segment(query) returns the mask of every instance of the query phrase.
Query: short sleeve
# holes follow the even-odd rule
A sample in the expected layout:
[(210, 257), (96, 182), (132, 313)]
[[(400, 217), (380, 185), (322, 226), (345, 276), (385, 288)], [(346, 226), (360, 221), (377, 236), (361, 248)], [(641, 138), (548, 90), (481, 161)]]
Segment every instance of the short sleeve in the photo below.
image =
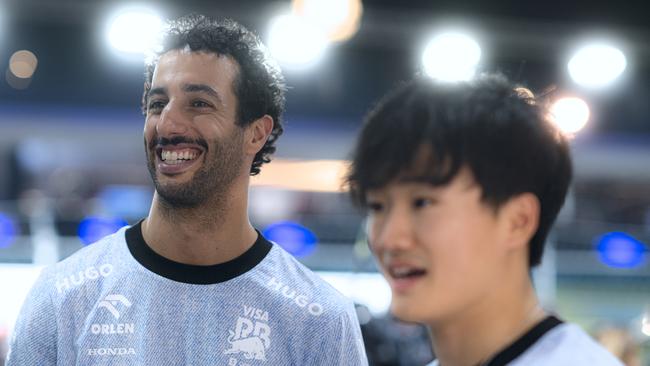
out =
[(42, 366), (57, 365), (57, 333), (56, 310), (51, 296), (52, 288), (47, 278), (45, 269), (41, 274), (28, 294), (20, 312), (13, 331), (9, 345), (9, 351), (6, 362), (6, 366)]
[(333, 321), (328, 328), (330, 329), (325, 333), (321, 343), (321, 348), (319, 352), (314, 352), (315, 356), (311, 365), (334, 365), (367, 366), (368, 362), (359, 323), (353, 307), (351, 303), (342, 314), (339, 315), (337, 321)]

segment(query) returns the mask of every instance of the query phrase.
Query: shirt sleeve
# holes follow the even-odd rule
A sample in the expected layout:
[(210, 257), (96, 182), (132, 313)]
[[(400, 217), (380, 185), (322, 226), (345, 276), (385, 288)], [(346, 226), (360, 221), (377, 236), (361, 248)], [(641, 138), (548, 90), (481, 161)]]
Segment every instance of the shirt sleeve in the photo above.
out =
[(44, 271), (39, 277), (29, 293), (22, 307), (12, 333), (5, 366), (48, 366), (57, 364), (57, 330), (56, 313), (51, 294), (52, 285), (48, 281)]
[(322, 339), (320, 352), (316, 352), (314, 361), (309, 365), (326, 365), (367, 366), (368, 362), (359, 323), (353, 306), (350, 304), (343, 313), (339, 315), (338, 321), (333, 321), (327, 336)]

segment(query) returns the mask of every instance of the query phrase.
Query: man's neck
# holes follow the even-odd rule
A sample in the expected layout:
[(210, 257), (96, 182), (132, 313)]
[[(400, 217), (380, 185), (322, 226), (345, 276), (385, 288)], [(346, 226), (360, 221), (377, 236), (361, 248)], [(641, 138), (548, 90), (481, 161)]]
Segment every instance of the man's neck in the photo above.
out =
[(142, 234), (145, 241), (155, 252), (171, 260), (182, 263), (197, 265), (212, 265), (226, 262), (239, 256), (251, 247), (257, 238), (257, 234), (249, 221), (247, 211), (247, 191), (233, 192), (217, 200), (211, 200), (198, 207), (180, 209), (166, 206), (159, 196), (155, 193), (149, 216), (142, 222)]
[(431, 332), (433, 347), (441, 366), (474, 366), (486, 363), (499, 352), (515, 341), (543, 319), (546, 315), (539, 305), (532, 285), (528, 279), (525, 284), (520, 284), (518, 291), (498, 291), (491, 293), (489, 297), (472, 308), (455, 315), (452, 319), (445, 320), (429, 326)]

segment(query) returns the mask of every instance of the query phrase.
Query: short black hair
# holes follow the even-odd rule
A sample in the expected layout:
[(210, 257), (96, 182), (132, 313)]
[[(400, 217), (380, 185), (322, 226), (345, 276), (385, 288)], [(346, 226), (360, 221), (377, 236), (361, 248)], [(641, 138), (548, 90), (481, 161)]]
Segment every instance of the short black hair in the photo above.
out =
[(254, 175), (259, 173), (261, 165), (270, 161), (270, 156), (276, 151), (275, 142), (283, 131), (282, 115), (284, 111), (286, 86), (281, 70), (270, 56), (259, 37), (240, 24), (230, 19), (216, 19), (196, 14), (190, 14), (171, 21), (167, 25), (162, 41), (162, 49), (156, 51), (156, 55), (145, 65), (145, 87), (142, 103), (142, 111), (146, 114), (146, 96), (150, 89), (154, 71), (160, 57), (168, 51), (187, 48), (195, 52), (210, 52), (220, 55), (232, 57), (239, 65), (239, 72), (234, 81), (233, 90), (238, 100), (237, 117), (237, 124), (243, 128), (264, 115), (269, 115), (273, 120), (274, 125), (271, 134), (263, 147), (255, 156), (249, 174)]
[(347, 181), (353, 201), (364, 208), (368, 190), (381, 188), (395, 180), (405, 178), (421, 180), (436, 186), (448, 184), (463, 167), (467, 167), (482, 190), (482, 201), (496, 210), (509, 199), (518, 194), (529, 192), (538, 197), (541, 208), (539, 225), (529, 244), (529, 267), (540, 264), (546, 237), (564, 202), (572, 174), (572, 168), (568, 141), (548, 119), (546, 109), (527, 89), (512, 84), (505, 76), (496, 74), (483, 74), (470, 81), (444, 84), (423, 76), (403, 85), (385, 97), (367, 116), (355, 148)]

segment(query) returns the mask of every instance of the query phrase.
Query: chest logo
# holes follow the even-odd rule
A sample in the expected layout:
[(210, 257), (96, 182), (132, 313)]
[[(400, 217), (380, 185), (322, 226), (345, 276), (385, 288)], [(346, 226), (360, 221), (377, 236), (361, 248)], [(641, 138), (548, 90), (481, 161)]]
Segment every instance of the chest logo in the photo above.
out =
[(100, 301), (98, 307), (102, 308), (106, 308), (116, 319), (120, 319), (120, 313), (117, 309), (116, 306), (121, 303), (123, 305), (129, 308), (132, 304), (127, 298), (120, 294), (110, 294), (105, 297), (104, 300)]
[(228, 341), (230, 347), (223, 352), (227, 355), (232, 354), (242, 354), (248, 360), (252, 359), (266, 361), (266, 351), (269, 347), (271, 342), (270, 337), (271, 333), (271, 329), (268, 324), (268, 312), (260, 309), (244, 305), (243, 316), (238, 317), (234, 330), (228, 329), (229, 334)]

